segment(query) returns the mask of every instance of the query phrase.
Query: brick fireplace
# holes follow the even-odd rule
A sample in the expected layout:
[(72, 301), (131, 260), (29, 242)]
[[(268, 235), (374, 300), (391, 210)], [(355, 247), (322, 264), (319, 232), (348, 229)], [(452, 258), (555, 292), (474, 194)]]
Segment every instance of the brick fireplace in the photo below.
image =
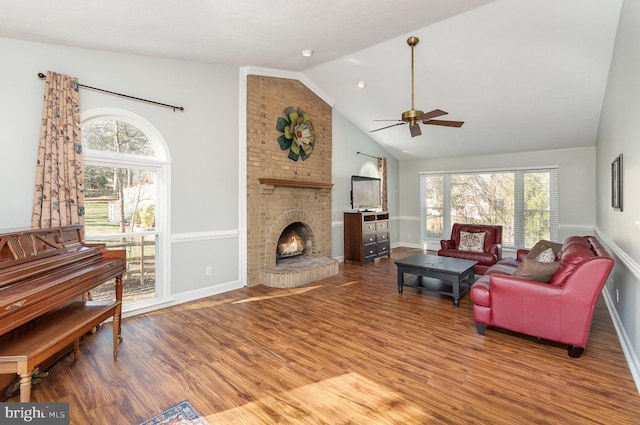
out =
[[(296, 80), (250, 75), (247, 80), (247, 268), (248, 285), (262, 284), (277, 287), (295, 287), (338, 273), (338, 262), (331, 258), (331, 172), (332, 138), (331, 107), (300, 82)], [(303, 161), (300, 157), (296, 162), (289, 158), (287, 150), (282, 150), (277, 140), (281, 133), (276, 128), (277, 118), (285, 116), (284, 111), (289, 106), (302, 109), (311, 117), (316, 134), (316, 141), (312, 154)], [(285, 258), (278, 258), (278, 246), (282, 245), (281, 236), (284, 230), (293, 223), (304, 236), (304, 252)]]

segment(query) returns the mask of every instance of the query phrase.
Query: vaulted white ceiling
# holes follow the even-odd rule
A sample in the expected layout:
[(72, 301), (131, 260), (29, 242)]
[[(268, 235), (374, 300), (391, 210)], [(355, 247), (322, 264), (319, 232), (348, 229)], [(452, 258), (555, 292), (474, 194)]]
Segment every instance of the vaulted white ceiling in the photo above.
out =
[[(0, 0), (0, 36), (73, 46), (223, 64), (260, 67), (302, 73), (332, 99), (337, 110), (396, 157), (402, 159), (485, 154), (590, 146), (594, 146), (622, 0), (328, 0), (318, 1), (248, 0), (233, 2), (214, 0), (173, 1), (169, 0), (59, 0), (55, 2)], [(411, 107), (410, 86), (411, 51), (405, 40), (412, 34), (421, 39), (415, 50), (415, 108), (426, 111), (438, 108), (449, 112), (443, 119), (466, 121), (461, 128), (422, 125), (422, 136), (411, 138), (407, 124), (373, 133), (368, 131), (394, 122), (373, 122), (377, 119), (397, 120)], [(309, 59), (299, 53), (306, 48), (315, 51)], [(359, 80), (368, 82), (365, 90), (355, 87)]]

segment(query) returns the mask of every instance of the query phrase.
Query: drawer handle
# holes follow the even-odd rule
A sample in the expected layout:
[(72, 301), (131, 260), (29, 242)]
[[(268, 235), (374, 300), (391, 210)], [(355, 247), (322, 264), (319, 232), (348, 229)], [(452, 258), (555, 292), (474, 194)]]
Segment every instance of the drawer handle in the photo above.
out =
[(9, 311), (14, 309), (22, 307), (27, 301), (27, 299), (23, 299), (23, 300), (16, 302), (10, 305), (5, 308), (5, 311)]

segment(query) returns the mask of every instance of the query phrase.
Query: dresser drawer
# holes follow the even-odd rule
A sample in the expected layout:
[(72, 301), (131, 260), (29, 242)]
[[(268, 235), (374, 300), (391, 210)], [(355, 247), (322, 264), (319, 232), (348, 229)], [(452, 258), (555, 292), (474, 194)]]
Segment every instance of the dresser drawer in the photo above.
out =
[(375, 244), (371, 245), (368, 245), (364, 246), (364, 258), (375, 258), (378, 254), (378, 246)]
[(368, 234), (364, 234), (363, 237), (363, 244), (366, 245), (371, 244), (375, 244), (377, 241), (376, 235), (375, 233), (372, 233)]
[(389, 240), (389, 233), (387, 232), (382, 232), (377, 234), (376, 239), (377, 242), (384, 242)]
[(388, 241), (386, 242), (381, 242), (377, 244), (377, 255), (380, 256), (387, 255), (390, 251), (390, 245)]
[(363, 232), (365, 233), (370, 232), (374, 232), (377, 230), (377, 226), (376, 222), (365, 222), (363, 225)]
[(386, 230), (388, 230), (388, 221), (378, 221), (375, 223), (376, 229), (377, 231)]

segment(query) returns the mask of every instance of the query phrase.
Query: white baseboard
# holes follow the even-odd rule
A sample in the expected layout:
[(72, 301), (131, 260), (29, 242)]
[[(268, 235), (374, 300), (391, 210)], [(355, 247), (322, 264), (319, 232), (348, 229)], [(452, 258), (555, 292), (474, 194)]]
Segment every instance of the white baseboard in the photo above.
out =
[(393, 245), (392, 248), (403, 247), (420, 249), (424, 249), (424, 248), (423, 244), (419, 243), (404, 242), (400, 242), (398, 243)]
[(633, 349), (633, 347), (628, 337), (608, 291), (603, 289), (602, 293), (604, 297), (608, 310), (617, 333), (626, 359), (637, 389), (640, 395), (640, 363)]
[(210, 296), (219, 294), (243, 287), (239, 280), (215, 285), (191, 291), (174, 294), (165, 299), (158, 300), (154, 300), (147, 304), (143, 304), (131, 310), (124, 309), (122, 316), (124, 318), (146, 313), (165, 308), (196, 300)]

